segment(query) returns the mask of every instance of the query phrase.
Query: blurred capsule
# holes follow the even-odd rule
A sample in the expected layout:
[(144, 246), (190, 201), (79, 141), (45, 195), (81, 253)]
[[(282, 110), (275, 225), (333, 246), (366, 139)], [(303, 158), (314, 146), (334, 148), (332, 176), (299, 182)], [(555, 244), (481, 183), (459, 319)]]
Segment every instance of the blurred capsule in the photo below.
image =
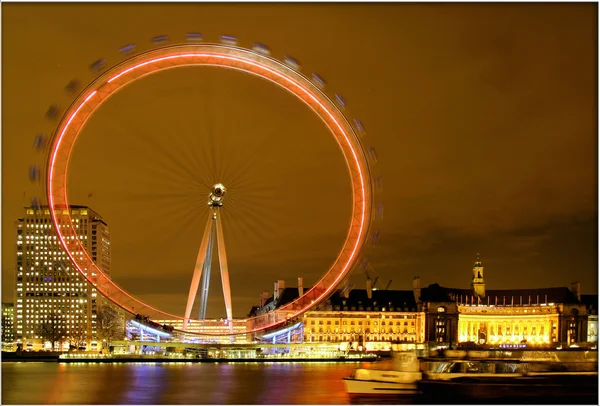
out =
[(379, 202), (378, 206), (377, 204), (376, 215), (378, 220), (384, 219), (383, 218), (383, 202)]
[(124, 54), (130, 53), (131, 52), (135, 49), (136, 46), (133, 44), (129, 44), (120, 48), (119, 51), (120, 52)]
[(368, 257), (364, 257), (359, 264), (358, 268), (362, 270), (366, 269), (369, 265), (370, 264), (370, 260)]
[(160, 35), (152, 38), (152, 41), (156, 43), (159, 43), (167, 41), (169, 38), (169, 36), (167, 35)]
[(32, 164), (34, 165), (30, 165), (29, 172), (29, 177), (31, 182), (35, 182), (39, 181), (40, 174), (39, 167), (37, 164)]
[(32, 197), (31, 200), (31, 206), (32, 208), (37, 210), (41, 208), (40, 199), (37, 197)]
[(341, 96), (337, 94), (335, 96), (336, 101), (341, 108), (345, 108), (346, 107), (346, 103), (342, 96)]
[(41, 150), (44, 148), (46, 140), (46, 138), (45, 134), (41, 133), (37, 135), (36, 136), (34, 140), (34, 146), (37, 150)]
[(364, 134), (364, 128), (362, 124), (358, 119), (354, 119), (354, 123), (356, 128), (359, 132), (359, 133)]
[(381, 175), (377, 175), (376, 177), (375, 175), (374, 182), (375, 187), (377, 190), (381, 190), (382, 188), (382, 180)]
[(106, 60), (104, 59), (98, 59), (98, 60), (94, 62), (90, 65), (90, 69), (96, 71), (101, 71), (106, 65)]
[(380, 236), (380, 230), (375, 230), (372, 235), (371, 240), (371, 244), (374, 246), (378, 244)]
[(80, 87), (80, 83), (76, 80), (71, 80), (65, 87), (65, 91), (70, 94), (74, 94)]
[(186, 36), (187, 40), (192, 41), (198, 41), (203, 39), (203, 35), (200, 33), (187, 33)]
[(270, 55), (270, 49), (266, 46), (262, 44), (258, 43), (254, 43), (252, 49), (256, 52), (260, 53), (264, 55)]
[(371, 146), (368, 150), (369, 156), (373, 163), (377, 163), (377, 154), (374, 148), (372, 147)]
[(283, 62), (288, 66), (295, 70), (300, 70), (300, 63), (295, 59), (289, 56), (285, 56)]
[(237, 45), (238, 39), (235, 37), (226, 35), (222, 35), (220, 38), (222, 43), (229, 45)]
[(45, 115), (49, 119), (54, 119), (57, 117), (58, 113), (58, 107), (55, 105), (51, 105)]
[(318, 75), (314, 73), (312, 73), (312, 80), (320, 89), (324, 89), (325, 85), (325, 80)]

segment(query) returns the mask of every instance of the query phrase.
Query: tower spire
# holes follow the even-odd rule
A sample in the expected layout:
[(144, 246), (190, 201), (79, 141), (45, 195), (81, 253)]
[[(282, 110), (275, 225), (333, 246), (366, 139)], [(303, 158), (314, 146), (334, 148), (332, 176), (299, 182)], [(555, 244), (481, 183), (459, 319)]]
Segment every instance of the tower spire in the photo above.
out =
[(479, 253), (477, 253), (475, 262), (473, 268), (473, 275), (471, 283), (471, 286), (475, 295), (479, 297), (485, 297), (485, 282), (483, 276), (483, 268)]

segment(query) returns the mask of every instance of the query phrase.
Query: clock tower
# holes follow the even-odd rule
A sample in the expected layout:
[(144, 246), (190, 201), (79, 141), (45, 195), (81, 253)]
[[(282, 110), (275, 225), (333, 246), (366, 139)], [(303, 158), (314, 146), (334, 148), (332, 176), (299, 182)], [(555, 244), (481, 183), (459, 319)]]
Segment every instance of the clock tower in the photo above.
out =
[(483, 267), (480, 258), (479, 254), (477, 254), (476, 260), (473, 267), (473, 275), (471, 283), (471, 286), (475, 295), (480, 298), (485, 297), (485, 282), (483, 276)]

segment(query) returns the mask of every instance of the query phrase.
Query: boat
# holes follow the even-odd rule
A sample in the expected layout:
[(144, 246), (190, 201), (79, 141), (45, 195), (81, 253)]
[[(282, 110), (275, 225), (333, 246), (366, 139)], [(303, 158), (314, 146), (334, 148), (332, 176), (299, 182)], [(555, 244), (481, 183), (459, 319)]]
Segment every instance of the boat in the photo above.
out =
[(393, 353), (393, 369), (388, 370), (366, 369), (356, 369), (350, 377), (343, 378), (347, 392), (350, 397), (384, 397), (411, 396), (418, 393), (417, 382), (423, 377), (419, 369), (419, 360), (414, 352)]
[(541, 363), (534, 364), (517, 360), (458, 360), (426, 360), (423, 378), (417, 385), (424, 403), (474, 403), (501, 401), (505, 403), (514, 401), (520, 403), (526, 399), (536, 402), (547, 403), (597, 403), (598, 381), (597, 370), (553, 372), (549, 367), (541, 368)]
[(424, 379), (436, 381), (446, 381), (467, 378), (513, 378), (521, 376), (526, 372), (526, 365), (516, 360), (477, 360), (451, 359), (449, 360), (424, 360), (425, 370)]

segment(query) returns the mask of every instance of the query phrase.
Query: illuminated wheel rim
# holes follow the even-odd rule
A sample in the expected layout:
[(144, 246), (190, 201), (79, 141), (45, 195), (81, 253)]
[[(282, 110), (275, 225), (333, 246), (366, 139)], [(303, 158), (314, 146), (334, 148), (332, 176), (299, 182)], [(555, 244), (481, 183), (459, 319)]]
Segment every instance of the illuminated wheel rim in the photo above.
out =
[[(86, 122), (103, 102), (128, 84), (147, 75), (167, 69), (186, 66), (212, 66), (232, 69), (258, 76), (284, 88), (305, 103), (326, 125), (343, 153), (350, 176), (353, 200), (350, 226), (343, 246), (337, 258), (324, 276), (300, 297), (292, 302), (280, 307), (276, 311), (245, 319), (247, 327), (246, 333), (262, 331), (274, 327), (298, 316), (328, 297), (353, 268), (365, 243), (372, 217), (373, 193), (368, 161), (357, 133), (338, 106), (327, 97), (316, 84), (283, 63), (254, 51), (220, 44), (192, 44), (171, 46), (153, 50), (132, 57), (103, 73), (86, 88), (80, 94), (63, 115), (53, 135), (47, 165), (47, 195), (53, 224), (60, 242), (75, 267), (103, 296), (130, 313), (144, 315), (154, 320), (184, 320), (183, 316), (165, 312), (143, 302), (127, 292), (108, 277), (94, 262), (79, 239), (68, 209), (67, 176), (69, 160), (74, 145)], [(213, 332), (205, 334), (221, 335)]]

